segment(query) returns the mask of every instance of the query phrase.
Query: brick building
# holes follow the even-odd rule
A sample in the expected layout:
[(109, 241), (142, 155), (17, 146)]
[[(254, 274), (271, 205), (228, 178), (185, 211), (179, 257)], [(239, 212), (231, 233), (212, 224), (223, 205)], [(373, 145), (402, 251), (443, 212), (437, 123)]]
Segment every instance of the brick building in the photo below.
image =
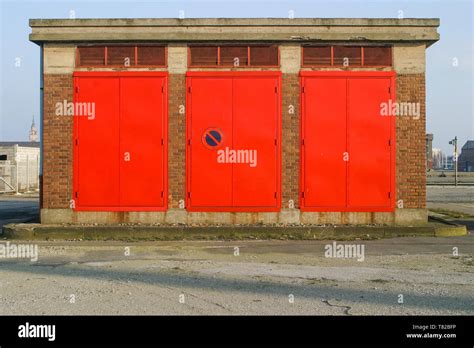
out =
[[(211, 224), (325, 224), (421, 224), (427, 221), (425, 202), (426, 141), (425, 136), (425, 49), (438, 40), (439, 19), (122, 19), (30, 20), (30, 40), (41, 46), (42, 116), (42, 179), (41, 222), (46, 223), (117, 223), (121, 222)], [(399, 112), (407, 109), (396, 103), (419, 109), (415, 114)]]
[(0, 192), (22, 192), (35, 191), (39, 189), (39, 171), (40, 155), (39, 143), (34, 141), (26, 142), (20, 142), (11, 141), (7, 142), (0, 142)]

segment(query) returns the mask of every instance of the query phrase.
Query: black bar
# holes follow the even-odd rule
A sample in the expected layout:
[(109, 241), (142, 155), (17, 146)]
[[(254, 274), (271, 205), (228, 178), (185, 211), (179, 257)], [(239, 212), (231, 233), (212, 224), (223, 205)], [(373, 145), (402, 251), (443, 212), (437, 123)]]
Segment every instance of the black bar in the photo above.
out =
[[(5, 348), (18, 346), (99, 345), (129, 345), (133, 347), (151, 344), (156, 346), (171, 345), (184, 345), (188, 346), (207, 345), (226, 346), (232, 344), (282, 345), (294, 347), (304, 345), (316, 346), (340, 344), (353, 346), (357, 344), (434, 346), (441, 345), (452, 347), (472, 347), (474, 340), (474, 321), (472, 316), (431, 316), (341, 317), (306, 316), (302, 317), (288, 316), (260, 317), (224, 316), (194, 316), (190, 317), (180, 316), (47, 316), (2, 316), (0, 320), (0, 347)], [(54, 341), (47, 339), (53, 335), (46, 334), (41, 338), (19, 338), (20, 328), (26, 329), (27, 322), (31, 331), (31, 325), (55, 325), (55, 334)], [(426, 337), (410, 338), (406, 334), (420, 334)], [(453, 335), (457, 337), (433, 337), (434, 334)]]

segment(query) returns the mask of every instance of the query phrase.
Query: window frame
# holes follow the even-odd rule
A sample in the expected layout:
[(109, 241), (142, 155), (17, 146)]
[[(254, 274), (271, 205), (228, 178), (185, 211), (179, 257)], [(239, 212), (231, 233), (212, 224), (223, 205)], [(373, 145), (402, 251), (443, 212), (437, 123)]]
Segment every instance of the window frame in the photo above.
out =
[[(335, 68), (340, 69), (363, 68), (393, 68), (393, 45), (360, 45), (348, 44), (340, 45), (328, 44), (326, 45), (322, 44), (317, 45), (301, 45), (301, 68), (312, 68), (316, 69), (321, 68)], [(354, 47), (355, 46), (360, 47), (361, 51), (361, 65), (350, 65), (346, 67), (339, 65), (334, 65), (334, 46), (350, 46)], [(331, 53), (330, 59), (331, 65), (320, 65), (304, 64), (304, 49), (307, 47), (328, 47), (329, 45)], [(365, 47), (385, 47), (390, 49), (390, 65), (365, 65)]]
[[(127, 69), (150, 68), (168, 68), (168, 46), (164, 44), (108, 44), (104, 45), (80, 45), (76, 46), (75, 59), (75, 69), (88, 68), (116, 68)], [(157, 47), (162, 47), (164, 50), (164, 65), (138, 65), (138, 46), (148, 47), (154, 46)], [(114, 64), (108, 64), (108, 47), (117, 47), (120, 46), (134, 47), (134, 56), (133, 63), (129, 66), (120, 65)], [(102, 47), (104, 50), (104, 65), (80, 65), (80, 55), (79, 50), (83, 47)]]
[[(209, 69), (244, 69), (261, 68), (259, 69), (267, 68), (271, 69), (280, 68), (280, 49), (279, 45), (275, 44), (256, 43), (252, 44), (210, 44), (203, 43), (201, 44), (194, 44), (188, 45), (187, 60), (187, 64), (188, 68)], [(235, 65), (221, 65), (221, 47), (225, 46), (230, 47), (247, 47), (247, 64), (245, 65), (233, 66)], [(276, 65), (251, 65), (251, 47), (270, 47), (274, 46), (277, 50), (277, 61)], [(217, 47), (217, 65), (204, 65), (192, 64), (192, 58), (191, 49), (194, 47)]]

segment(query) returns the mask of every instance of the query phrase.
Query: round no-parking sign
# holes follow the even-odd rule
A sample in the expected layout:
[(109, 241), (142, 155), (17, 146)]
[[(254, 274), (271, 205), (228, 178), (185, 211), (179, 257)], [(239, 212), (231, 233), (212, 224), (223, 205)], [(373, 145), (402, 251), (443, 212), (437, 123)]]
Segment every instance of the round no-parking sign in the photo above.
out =
[(213, 150), (218, 148), (222, 145), (223, 141), (223, 135), (222, 131), (216, 128), (207, 128), (203, 133), (202, 137), (202, 141), (203, 145), (209, 149), (213, 149)]

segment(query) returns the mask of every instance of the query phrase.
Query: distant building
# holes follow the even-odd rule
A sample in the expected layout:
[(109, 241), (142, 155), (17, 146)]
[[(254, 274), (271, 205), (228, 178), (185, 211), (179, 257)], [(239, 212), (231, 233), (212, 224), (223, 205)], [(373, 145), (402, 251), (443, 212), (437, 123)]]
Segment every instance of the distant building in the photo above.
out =
[(444, 164), (444, 155), (441, 149), (435, 148), (433, 148), (432, 151), (432, 165), (433, 169), (442, 169)]
[(39, 140), (39, 136), (38, 131), (35, 124), (34, 117), (34, 115), (32, 121), (32, 122), (29, 133), (29, 141), (32, 142), (38, 142)]
[(454, 156), (452, 155), (448, 156), (445, 156), (445, 160), (444, 164), (443, 169), (450, 170), (454, 170)]
[(459, 171), (468, 172), (474, 172), (474, 140), (468, 140), (464, 145), (461, 150), (461, 153), (458, 158), (458, 169)]
[(433, 162), (432, 145), (434, 137), (433, 134), (426, 134), (426, 170), (433, 169)]
[(0, 192), (7, 192), (14, 191), (23, 192), (35, 190), (39, 189), (39, 159), (40, 153), (39, 142), (0, 142)]

